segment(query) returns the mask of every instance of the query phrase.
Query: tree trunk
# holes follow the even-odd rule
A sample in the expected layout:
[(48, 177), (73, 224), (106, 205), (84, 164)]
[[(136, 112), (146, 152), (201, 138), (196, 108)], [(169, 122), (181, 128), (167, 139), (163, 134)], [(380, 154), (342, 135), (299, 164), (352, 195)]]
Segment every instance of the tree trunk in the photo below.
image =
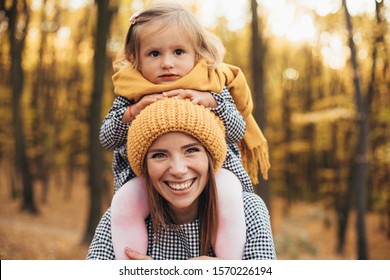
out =
[[(265, 48), (263, 39), (262, 34), (259, 30), (258, 15), (257, 13), (258, 5), (256, 0), (251, 0), (252, 24), (251, 22), (252, 36), (251, 44), (252, 64), (252, 72), (253, 92), (255, 108), (254, 112), (254, 116), (256, 120), (265, 135), (266, 125), (267, 125), (266, 120), (265, 114), (266, 108), (266, 103), (264, 91), (264, 64)], [(255, 192), (260, 195), (266, 204), (269, 210), (271, 210), (270, 199), (269, 182), (264, 180), (259, 173), (258, 178), (259, 184), (255, 186)]]
[[(343, 179), (341, 179), (341, 175), (343, 172), (344, 166), (348, 166), (348, 160), (343, 157), (338, 157), (340, 156), (336, 154), (334, 167), (336, 174), (334, 182), (334, 206), (337, 216), (337, 244), (336, 253), (342, 254), (345, 248), (346, 234), (350, 217), (350, 211), (353, 199), (352, 199), (354, 192), (353, 187), (350, 183), (350, 178), (348, 179), (345, 188), (344, 186)], [(352, 130), (348, 128), (347, 132), (342, 132), (345, 136), (341, 143), (337, 140), (337, 136), (338, 132), (333, 133), (335, 150), (341, 150), (346, 151), (349, 149), (350, 143), (348, 139), (352, 138)], [(337, 148), (336, 144), (341, 146)], [(343, 126), (337, 126), (340, 128)]]
[(361, 92), (360, 81), (358, 73), (358, 65), (355, 45), (353, 41), (353, 31), (351, 18), (346, 4), (346, 0), (342, 1), (344, 7), (346, 22), (348, 33), (348, 41), (351, 52), (351, 64), (353, 72), (353, 79), (354, 93), (357, 111), (357, 120), (358, 138), (355, 155), (352, 163), (351, 174), (351, 183), (354, 188), (356, 201), (357, 219), (356, 227), (357, 231), (357, 239), (358, 259), (368, 259), (366, 236), (365, 229), (365, 218), (367, 203), (368, 162), (366, 155), (369, 129), (368, 122), (368, 108), (363, 99)]
[(104, 164), (103, 149), (100, 144), (99, 139), (99, 132), (101, 120), (101, 111), (104, 88), (105, 67), (107, 58), (106, 53), (106, 44), (113, 12), (110, 9), (109, 0), (103, 0), (101, 1), (95, 1), (98, 10), (94, 60), (94, 76), (92, 97), (89, 109), (89, 143), (88, 152), (89, 156), (88, 173), (88, 183), (90, 194), (90, 199), (89, 216), (83, 242), (88, 243), (92, 240), (96, 227), (102, 214), (102, 191), (104, 187), (104, 183), (103, 168)]
[(29, 20), (29, 14), (26, 0), (20, 1), (15, 0), (8, 11), (6, 11), (9, 19), (9, 34), (10, 46), (11, 68), (11, 78), (13, 102), (13, 118), (15, 149), (15, 154), (16, 172), (21, 178), (23, 194), (22, 209), (23, 210), (35, 214), (39, 212), (35, 204), (31, 172), (27, 155), (27, 149), (24, 134), (24, 123), (22, 115), (22, 106), (21, 102), (24, 84), (24, 73), (22, 67), (22, 57), (25, 44), (26, 33)]
[(291, 152), (289, 147), (292, 142), (291, 110), (289, 106), (290, 102), (290, 93), (292, 90), (289, 86), (289, 84), (284, 84), (284, 86), (281, 104), (282, 108), (282, 123), (284, 126), (284, 134), (283, 141), (285, 149), (284, 156), (284, 160), (283, 177), (285, 184), (286, 188), (285, 195), (286, 203), (283, 207), (283, 215), (288, 216), (292, 204), (294, 192), (297, 190), (294, 178), (293, 169), (292, 167), (294, 163), (294, 156)]

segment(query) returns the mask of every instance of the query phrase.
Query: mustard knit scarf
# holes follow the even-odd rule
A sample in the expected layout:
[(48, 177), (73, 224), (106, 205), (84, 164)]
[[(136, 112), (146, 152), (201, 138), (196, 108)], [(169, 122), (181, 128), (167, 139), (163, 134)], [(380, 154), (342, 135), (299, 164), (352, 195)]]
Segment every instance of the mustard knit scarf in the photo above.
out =
[(222, 63), (215, 69), (204, 60), (200, 60), (192, 70), (187, 75), (172, 83), (168, 84), (154, 84), (145, 79), (139, 71), (130, 66), (122, 69), (115, 73), (112, 77), (116, 94), (136, 101), (145, 95), (153, 93), (169, 91), (175, 89), (190, 89), (202, 91), (211, 91), (220, 93), (226, 84), (235, 102), (237, 108), (242, 115), (246, 123), (246, 130), (243, 141), (240, 141), (239, 145), (242, 156), (242, 162), (250, 177), (254, 184), (258, 183), (257, 175), (260, 168), (263, 179), (268, 180), (268, 171), (270, 167), (268, 146), (267, 141), (252, 114), (253, 106), (252, 96), (244, 74), (238, 67)]

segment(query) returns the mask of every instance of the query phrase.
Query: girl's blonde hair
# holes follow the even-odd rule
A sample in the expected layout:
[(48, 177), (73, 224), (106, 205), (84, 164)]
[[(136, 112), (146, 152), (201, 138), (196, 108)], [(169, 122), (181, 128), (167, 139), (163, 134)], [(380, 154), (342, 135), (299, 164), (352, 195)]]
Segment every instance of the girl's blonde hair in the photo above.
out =
[(140, 35), (148, 27), (148, 23), (158, 21), (163, 29), (172, 24), (177, 25), (184, 35), (187, 35), (194, 47), (197, 58), (205, 58), (212, 66), (216, 67), (223, 59), (225, 52), (224, 46), (219, 38), (201, 26), (199, 22), (191, 12), (185, 9), (176, 2), (169, 1), (167, 2), (154, 2), (138, 14), (135, 18), (134, 23), (131, 24), (128, 30), (123, 51), (121, 52), (113, 63), (114, 69), (118, 70), (129, 63), (136, 69), (139, 65)]

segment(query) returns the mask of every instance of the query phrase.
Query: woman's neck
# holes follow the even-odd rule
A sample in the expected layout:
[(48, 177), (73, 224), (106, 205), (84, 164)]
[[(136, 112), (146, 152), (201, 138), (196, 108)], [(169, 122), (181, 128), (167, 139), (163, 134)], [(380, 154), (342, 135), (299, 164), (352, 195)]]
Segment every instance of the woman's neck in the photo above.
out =
[(174, 224), (179, 224), (177, 225), (183, 224), (190, 223), (197, 219), (198, 211), (198, 201), (196, 200), (191, 206), (184, 208), (176, 208), (171, 206), (170, 204), (170, 208), (172, 212), (172, 217)]

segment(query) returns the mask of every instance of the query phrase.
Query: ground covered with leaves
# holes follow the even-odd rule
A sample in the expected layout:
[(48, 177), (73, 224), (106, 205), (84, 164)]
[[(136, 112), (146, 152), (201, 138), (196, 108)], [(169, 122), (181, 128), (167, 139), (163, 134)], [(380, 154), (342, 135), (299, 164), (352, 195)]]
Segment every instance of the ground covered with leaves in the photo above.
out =
[[(87, 246), (81, 243), (84, 233), (87, 216), (88, 203), (86, 187), (81, 185), (74, 187), (70, 196), (62, 189), (51, 188), (48, 197), (46, 204), (39, 203), (39, 215), (33, 215), (20, 211), (21, 204), (20, 200), (11, 200), (9, 192), (3, 185), (0, 190), (0, 258), (11, 260), (19, 259), (26, 260), (65, 260), (69, 259), (80, 260), (86, 258)], [(272, 225), (278, 259), (284, 260), (299, 259), (307, 260), (312, 259), (333, 260), (344, 259), (351, 260), (356, 259), (356, 251), (355, 218), (351, 216), (347, 237), (347, 241), (344, 254), (335, 254), (336, 241), (335, 218), (331, 211), (325, 209), (321, 206), (307, 203), (296, 203), (286, 209), (283, 199), (273, 198), (271, 209)], [(390, 259), (390, 241), (380, 227), (378, 215), (368, 213), (367, 218), (367, 227), (368, 251), (370, 259)]]

